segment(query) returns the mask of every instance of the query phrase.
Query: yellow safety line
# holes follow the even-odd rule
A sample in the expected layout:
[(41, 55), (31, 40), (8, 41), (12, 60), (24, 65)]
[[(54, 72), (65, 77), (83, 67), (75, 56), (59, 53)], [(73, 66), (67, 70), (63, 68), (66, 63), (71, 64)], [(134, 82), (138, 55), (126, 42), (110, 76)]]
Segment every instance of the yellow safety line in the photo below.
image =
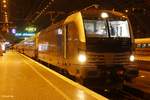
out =
[(35, 63), (47, 70), (55, 75), (59, 77), (65, 81), (80, 89), (84, 91), (90, 95), (91, 95), (97, 99), (98, 100), (110, 100), (105, 97), (97, 93), (96, 93), (93, 91), (83, 86), (78, 83), (75, 82), (71, 80), (56, 72), (52, 70), (37, 62), (36, 62), (30, 58), (22, 54), (21, 55)]
[(26, 61), (23, 59), (23, 60), (26, 64), (30, 66), (30, 68), (32, 68), (35, 72), (36, 73), (43, 79), (50, 85), (57, 91), (64, 97), (65, 97), (66, 100), (71, 100), (69, 97), (58, 88), (54, 85), (52, 84), (54, 83), (52, 83), (39, 72), (31, 65)]

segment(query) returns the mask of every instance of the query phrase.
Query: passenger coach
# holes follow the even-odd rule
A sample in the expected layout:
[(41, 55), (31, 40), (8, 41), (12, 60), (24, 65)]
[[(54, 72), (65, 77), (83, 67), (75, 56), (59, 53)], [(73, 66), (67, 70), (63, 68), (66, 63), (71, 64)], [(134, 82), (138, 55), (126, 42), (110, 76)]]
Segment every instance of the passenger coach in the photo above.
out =
[(138, 38), (140, 39), (135, 39), (135, 46), (136, 44), (135, 48), (135, 52), (138, 57), (139, 55), (142, 56), (150, 56), (150, 38)]

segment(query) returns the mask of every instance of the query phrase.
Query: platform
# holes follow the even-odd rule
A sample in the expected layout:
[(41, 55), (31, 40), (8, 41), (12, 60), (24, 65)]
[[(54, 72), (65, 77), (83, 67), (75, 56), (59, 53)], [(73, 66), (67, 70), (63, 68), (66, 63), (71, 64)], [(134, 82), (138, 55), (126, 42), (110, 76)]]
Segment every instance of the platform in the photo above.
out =
[(3, 56), (0, 56), (0, 100), (106, 100), (108, 99), (94, 92), (67, 78), (59, 74), (52, 70), (51, 70), (35, 61), (23, 55), (13, 51), (8, 51), (10, 52), (6, 52)]

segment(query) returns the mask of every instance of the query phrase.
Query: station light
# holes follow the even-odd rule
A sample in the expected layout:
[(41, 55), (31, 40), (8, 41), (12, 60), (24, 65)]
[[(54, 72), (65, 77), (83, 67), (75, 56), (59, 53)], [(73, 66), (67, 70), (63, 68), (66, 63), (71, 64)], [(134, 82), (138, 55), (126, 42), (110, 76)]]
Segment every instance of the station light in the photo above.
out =
[(6, 0), (3, 0), (3, 3), (6, 3)]
[(146, 76), (142, 75), (139, 77), (143, 78)]
[(126, 8), (125, 12), (128, 13), (128, 10)]
[(26, 27), (25, 30), (29, 32), (35, 32), (36, 31), (36, 27), (30, 26), (28, 27)]
[(123, 15), (122, 17), (125, 18), (127, 17)]
[(13, 28), (11, 31), (14, 35), (16, 33), (16, 29)]
[(5, 8), (8, 6), (5, 4), (2, 6)]
[(24, 36), (24, 40), (27, 40), (29, 38), (25, 37)]

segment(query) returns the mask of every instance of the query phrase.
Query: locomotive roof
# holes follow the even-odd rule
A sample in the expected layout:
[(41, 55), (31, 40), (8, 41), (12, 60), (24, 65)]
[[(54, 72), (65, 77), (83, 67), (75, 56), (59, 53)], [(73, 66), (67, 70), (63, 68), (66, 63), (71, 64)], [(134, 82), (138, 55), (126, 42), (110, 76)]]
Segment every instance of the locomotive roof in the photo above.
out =
[(99, 13), (100, 14), (102, 12), (107, 12), (111, 18), (111, 14), (113, 16), (126, 18), (128, 17), (124, 14), (116, 11), (110, 10), (106, 10), (100, 9), (97, 5), (94, 5), (90, 6), (86, 8), (76, 11), (71, 12), (70, 14), (60, 21), (58, 21), (50, 25), (54, 27), (55, 26), (57, 26), (64, 23), (65, 19), (69, 16), (71, 16), (71, 15), (79, 12), (84, 15), (89, 15), (87, 16), (91, 15), (95, 15)]
[(81, 10), (72, 12), (73, 13), (69, 14), (70, 15), (66, 17), (66, 18), (56, 22), (52, 24), (45, 29), (41, 30), (38, 34), (42, 33), (46, 33), (43, 31), (48, 31), (48, 30), (56, 28), (64, 24), (65, 20), (70, 16), (71, 16), (76, 13), (81, 13), (83, 18), (87, 16), (89, 17), (92, 16), (100, 16), (101, 12), (105, 12), (109, 14), (109, 17), (114, 16), (120, 18), (126, 19), (128, 17), (124, 14), (116, 11), (108, 10), (104, 10), (100, 9), (97, 5), (93, 5), (91, 6), (90, 6)]
[(122, 18), (126, 18), (128, 17), (124, 14), (113, 10), (105, 10), (101, 9), (97, 6), (91, 6), (89, 7), (84, 9), (80, 11), (82, 13), (83, 17), (86, 16), (90, 17), (91, 16), (100, 16), (101, 13), (104, 12), (108, 13), (109, 17), (113, 17), (113, 16)]

